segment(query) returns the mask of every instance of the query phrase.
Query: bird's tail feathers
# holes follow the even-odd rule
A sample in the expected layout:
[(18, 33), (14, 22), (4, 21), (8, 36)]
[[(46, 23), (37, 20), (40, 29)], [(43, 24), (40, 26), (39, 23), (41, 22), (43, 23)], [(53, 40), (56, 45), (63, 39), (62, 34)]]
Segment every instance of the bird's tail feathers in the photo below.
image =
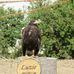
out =
[(33, 52), (28, 50), (26, 51), (26, 55), (31, 56), (33, 55)]

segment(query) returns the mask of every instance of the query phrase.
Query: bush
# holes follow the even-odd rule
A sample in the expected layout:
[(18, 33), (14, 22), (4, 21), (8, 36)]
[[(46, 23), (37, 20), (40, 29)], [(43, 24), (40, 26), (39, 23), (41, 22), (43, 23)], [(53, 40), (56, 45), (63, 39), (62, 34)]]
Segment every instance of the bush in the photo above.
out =
[(38, 25), (41, 30), (41, 35), (42, 39), (41, 44), (41, 54), (42, 56), (53, 57), (64, 59), (67, 58), (74, 58), (74, 6), (73, 2), (69, 2), (67, 4), (67, 2), (65, 3), (55, 4), (51, 6), (42, 7), (41, 2), (38, 6), (40, 7), (38, 9), (36, 5), (37, 10), (36, 10), (30, 14), (29, 15), (26, 19), (25, 21), (24, 18), (24, 14), (20, 14), (13, 16), (8, 14), (15, 14), (19, 12), (20, 13), (21, 13), (20, 9), (19, 11), (14, 11), (16, 10), (10, 9), (10, 8), (6, 10), (2, 7), (0, 7), (0, 55), (7, 57), (14, 58), (19, 56), (22, 55), (21, 47), (21, 43), (20, 46), (16, 47), (16, 43), (17, 39), (21, 40), (21, 32), (20, 32), (22, 27), (26, 25), (29, 20), (30, 18), (30, 20), (35, 19), (41, 19), (42, 21), (43, 22), (39, 25)]
[[(21, 52), (21, 47), (18, 46), (19, 47), (15, 47), (17, 39), (20, 39), (21, 41), (21, 28), (25, 25), (24, 18), (24, 14), (20, 14), (16, 15), (14, 14), (19, 13), (23, 12), (19, 10), (20, 11), (16, 11), (10, 8), (6, 9), (5, 9), (2, 7), (0, 7), (0, 55), (1, 55), (8, 58), (8, 57), (12, 57), (10, 58), (18, 56), (16, 54), (17, 52), (19, 57), (20, 54), (18, 53), (20, 49)], [(21, 46), (21, 44), (19, 45)], [(13, 15), (10, 15), (11, 14)]]
[(66, 3), (62, 4), (64, 3), (60, 4), (59, 3), (57, 4), (52, 6), (42, 7), (38, 8), (34, 13), (30, 14), (28, 18), (33, 19), (41, 19), (42, 21), (42, 22), (39, 26), (40, 30), (41, 28), (42, 34), (42, 41), (41, 52), (43, 52), (43, 56), (61, 58), (61, 59), (70, 58), (74, 58), (74, 4), (70, 2), (67, 3), (66, 1)]

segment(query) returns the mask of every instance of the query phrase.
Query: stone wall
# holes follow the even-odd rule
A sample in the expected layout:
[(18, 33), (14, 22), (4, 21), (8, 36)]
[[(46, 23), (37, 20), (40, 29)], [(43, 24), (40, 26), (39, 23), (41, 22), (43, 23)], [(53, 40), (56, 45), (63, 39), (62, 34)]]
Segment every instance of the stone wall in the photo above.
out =
[[(4, 59), (0, 58), (0, 74), (17, 74), (17, 68), (19, 63), (25, 59), (25, 57), (20, 57), (16, 59)], [(37, 57), (36, 60), (38, 60), (41, 66), (41, 74), (57, 74), (57, 63), (55, 58), (43, 57)]]

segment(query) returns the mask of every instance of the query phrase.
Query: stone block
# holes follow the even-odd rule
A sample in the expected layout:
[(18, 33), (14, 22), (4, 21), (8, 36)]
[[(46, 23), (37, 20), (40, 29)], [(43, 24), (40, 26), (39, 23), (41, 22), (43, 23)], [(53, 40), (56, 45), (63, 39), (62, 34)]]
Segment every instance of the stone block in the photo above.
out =
[[(21, 62), (26, 58), (24, 57), (20, 57), (16, 59), (1, 59), (0, 57), (0, 74), (17, 74), (17, 70), (18, 66), (20, 63)], [(41, 74), (57, 74), (57, 62), (55, 58), (45, 57), (37, 57), (33, 59), (35, 60), (40, 64), (41, 70)]]

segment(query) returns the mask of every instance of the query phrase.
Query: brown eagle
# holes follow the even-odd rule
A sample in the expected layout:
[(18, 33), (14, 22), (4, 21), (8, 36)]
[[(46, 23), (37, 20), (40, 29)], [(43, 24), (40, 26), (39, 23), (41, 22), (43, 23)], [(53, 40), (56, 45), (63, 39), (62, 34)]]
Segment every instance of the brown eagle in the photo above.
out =
[(38, 27), (38, 23), (42, 22), (39, 20), (34, 20), (30, 21), (30, 22), (27, 27), (22, 29), (22, 44), (23, 56), (27, 55), (30, 56), (34, 55), (35, 56), (38, 54), (40, 46), (41, 40), (41, 33)]

